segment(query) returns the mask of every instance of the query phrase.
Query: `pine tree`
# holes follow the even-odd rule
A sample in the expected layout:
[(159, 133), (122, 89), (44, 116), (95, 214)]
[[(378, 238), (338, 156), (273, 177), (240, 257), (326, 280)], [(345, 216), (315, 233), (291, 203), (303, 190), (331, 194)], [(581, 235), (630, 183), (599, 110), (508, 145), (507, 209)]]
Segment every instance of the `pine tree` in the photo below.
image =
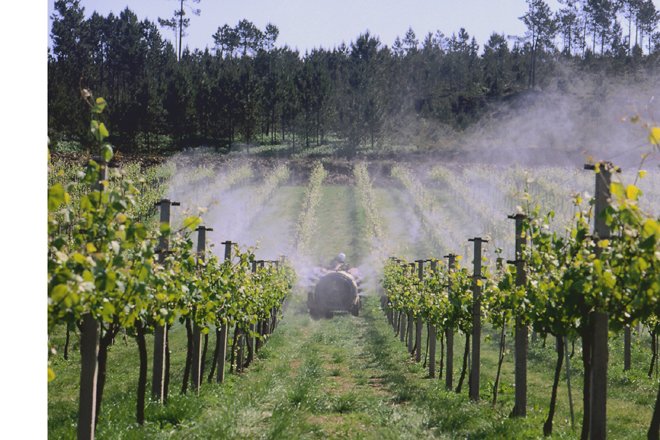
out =
[(526, 0), (528, 7), (526, 14), (520, 18), (527, 27), (529, 29), (523, 38), (530, 43), (530, 55), (531, 59), (530, 63), (528, 81), (528, 87), (534, 88), (536, 85), (537, 61), (540, 54), (547, 48), (553, 48), (553, 39), (557, 30), (557, 23), (551, 12), (549, 7), (544, 0)]
[(185, 36), (185, 30), (190, 26), (190, 18), (185, 17), (187, 8), (193, 15), (200, 15), (201, 9), (191, 7), (191, 3), (199, 4), (201, 0), (177, 0), (179, 3), (179, 8), (175, 10), (171, 18), (167, 19), (157, 18), (160, 26), (174, 31), (175, 37), (175, 42), (177, 42), (177, 59), (180, 60), (182, 55), (183, 36)]

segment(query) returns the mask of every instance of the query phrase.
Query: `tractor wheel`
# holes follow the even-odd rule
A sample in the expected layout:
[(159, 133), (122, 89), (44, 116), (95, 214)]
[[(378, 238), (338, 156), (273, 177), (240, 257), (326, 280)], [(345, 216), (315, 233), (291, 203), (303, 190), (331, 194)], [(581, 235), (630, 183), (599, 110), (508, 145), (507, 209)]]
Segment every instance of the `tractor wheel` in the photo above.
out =
[(350, 312), (353, 316), (359, 316), (359, 312), (360, 306), (359, 308), (359, 303), (357, 304), (355, 304), (351, 307)]

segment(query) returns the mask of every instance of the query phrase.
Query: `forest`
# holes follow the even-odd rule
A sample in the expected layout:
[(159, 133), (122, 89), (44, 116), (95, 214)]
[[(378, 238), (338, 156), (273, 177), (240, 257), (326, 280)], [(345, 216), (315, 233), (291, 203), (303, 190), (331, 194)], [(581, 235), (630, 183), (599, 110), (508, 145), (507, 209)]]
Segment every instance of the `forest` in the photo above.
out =
[[(245, 18), (235, 25), (220, 24), (204, 50), (190, 50), (185, 44), (185, 31), (191, 22), (178, 10), (171, 19), (142, 20), (128, 8), (116, 15), (86, 14), (79, 0), (56, 0), (48, 58), (48, 133), (52, 152), (88, 151), (92, 143), (85, 120), (88, 110), (79, 96), (84, 88), (112, 103), (103, 116), (111, 134), (110, 141), (122, 153), (160, 153), (207, 145), (226, 152), (239, 146), (287, 144), (294, 151), (333, 142), (349, 157), (363, 147), (378, 151), (383, 145), (410, 145), (410, 133), (430, 125), (460, 131), (478, 121), (491, 106), (510, 102), (548, 87), (560, 87), (577, 76), (594, 75), (632, 79), (657, 75), (660, 56), (659, 14), (652, 0), (562, 0), (560, 9), (553, 11), (544, 0), (526, 0), (527, 11), (520, 19), (528, 28), (524, 35), (508, 36), (495, 33), (482, 45), (463, 28), (446, 35), (440, 30), (419, 36), (411, 27), (389, 45), (367, 30), (348, 44), (301, 53), (279, 42), (276, 23), (261, 29)], [(179, 36), (174, 45), (163, 34), (171, 29)], [(428, 147), (438, 141), (431, 136)]]

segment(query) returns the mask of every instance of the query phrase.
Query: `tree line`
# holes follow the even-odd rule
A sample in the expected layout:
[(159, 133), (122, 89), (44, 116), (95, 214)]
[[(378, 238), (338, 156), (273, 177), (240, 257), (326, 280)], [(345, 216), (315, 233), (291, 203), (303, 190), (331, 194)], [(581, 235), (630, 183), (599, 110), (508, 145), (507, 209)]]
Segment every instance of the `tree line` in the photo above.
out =
[[(80, 98), (80, 90), (86, 87), (109, 102), (105, 118), (113, 134), (110, 140), (124, 151), (155, 151), (205, 145), (228, 149), (237, 143), (288, 144), (295, 150), (337, 141), (352, 155), (359, 146), (377, 148), (386, 142), (408, 142), (406, 128), (428, 123), (462, 129), (477, 120), (489, 103), (501, 101), (534, 88), (546, 86), (557, 74), (560, 63), (568, 63), (579, 71), (625, 75), (643, 70), (655, 72), (660, 52), (659, 14), (651, 0), (561, 0), (560, 10), (552, 11), (544, 0), (527, 0), (527, 12), (520, 18), (528, 28), (524, 35), (513, 37), (493, 33), (482, 48), (464, 28), (448, 36), (437, 30), (419, 38), (411, 27), (389, 47), (367, 30), (353, 41), (331, 49), (317, 48), (303, 54), (277, 42), (280, 30), (271, 23), (262, 30), (246, 19), (233, 26), (222, 24), (212, 36), (212, 47), (202, 50), (183, 47), (184, 1), (171, 19), (141, 20), (129, 9), (103, 16), (95, 12), (87, 18), (79, 0), (56, 0), (48, 59), (48, 126), (51, 145), (63, 145), (72, 140), (84, 148), (91, 143), (84, 121), (88, 110)], [(161, 33), (161, 28), (175, 30), (177, 49)]]

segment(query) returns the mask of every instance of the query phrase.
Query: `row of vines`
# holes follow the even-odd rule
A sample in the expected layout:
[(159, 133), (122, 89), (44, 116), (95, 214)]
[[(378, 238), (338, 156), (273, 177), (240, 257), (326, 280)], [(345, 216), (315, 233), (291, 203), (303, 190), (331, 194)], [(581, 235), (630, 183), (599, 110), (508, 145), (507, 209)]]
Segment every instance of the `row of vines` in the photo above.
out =
[[(575, 215), (569, 227), (564, 229), (553, 224), (553, 211), (543, 214), (526, 192), (524, 202), (512, 219), (516, 219), (516, 258), (507, 264), (500, 258), (493, 264), (483, 259), (475, 244), (475, 268), (472, 272), (454, 255), (413, 262), (391, 257), (386, 264), (382, 283), (385, 293), (381, 303), (395, 332), (419, 362), (422, 324), (429, 326), (430, 352), (435, 350), (436, 331), (446, 343), (447, 367), (446, 386), (452, 390), (453, 332), (460, 331), (466, 340), (460, 377), (455, 391), (460, 392), (466, 375), (470, 343), (479, 344), (479, 333), (474, 328), (487, 321), (501, 334), (497, 373), (492, 398), (496, 402), (507, 328), (523, 334), (526, 342), (529, 327), (536, 335), (556, 337), (557, 358), (548, 414), (543, 430), (545, 435), (551, 434), (559, 379), (569, 341), (581, 341), (584, 372), (582, 438), (604, 438), (605, 432), (594, 420), (594, 405), (605, 406), (606, 395), (596, 395), (599, 374), (607, 376), (607, 342), (604, 354), (599, 349), (599, 338), (607, 339), (607, 330), (620, 332), (642, 323), (653, 336), (657, 335), (660, 310), (660, 221), (640, 208), (642, 192), (636, 184), (625, 185), (618, 179), (610, 183), (610, 175), (616, 175), (616, 168), (605, 162), (592, 166), (597, 182), (596, 197), (586, 204), (578, 194), (573, 199)], [(433, 202), (406, 169), (398, 167), (391, 173), (406, 187), (419, 211), (430, 212)], [(660, 387), (647, 438), (658, 439), (660, 426)], [(473, 351), (471, 373), (479, 374), (479, 362)], [(435, 176), (448, 182), (452, 180), (445, 171), (436, 169)], [(527, 346), (516, 344), (517, 354), (526, 356)], [(516, 377), (526, 365), (516, 360)], [(523, 408), (514, 409), (513, 415), (525, 415), (523, 398)], [(435, 374), (435, 358), (431, 353), (433, 365), (429, 365), (431, 376)], [(449, 238), (450, 246), (440, 246), (444, 252), (454, 244)], [(644, 178), (645, 172), (639, 171), (637, 178)], [(480, 247), (486, 241), (476, 237)], [(413, 327), (416, 323), (417, 330), (413, 339)], [(521, 405), (516, 392), (516, 406)], [(454, 192), (460, 192), (460, 187), (454, 186)], [(527, 387), (522, 381), (516, 387)], [(604, 332), (599, 324), (605, 321)], [(651, 138), (656, 146), (659, 139)], [(592, 221), (596, 227), (591, 233)]]
[(312, 244), (312, 239), (316, 224), (316, 211), (321, 199), (322, 193), (322, 185), (328, 174), (321, 162), (316, 162), (311, 172), (308, 185), (303, 196), (303, 201), (299, 216), (297, 221), (295, 237), (295, 246), (296, 252), (300, 255), (308, 255)]
[[(170, 227), (169, 210), (178, 204), (165, 199), (156, 203), (152, 197), (162, 197), (162, 189), (143, 191), (142, 183), (133, 180), (126, 169), (109, 169), (103, 164), (112, 161), (112, 148), (103, 141), (109, 134), (100, 119), (106, 104), (103, 99), (87, 97), (92, 113), (91, 129), (102, 154), (100, 160), (90, 161), (82, 172), (67, 181), (64, 173), (56, 173), (49, 183), (48, 196), (48, 330), (51, 335), (59, 328), (78, 329), (80, 334), (81, 372), (78, 431), (78, 438), (94, 438), (95, 425), (100, 413), (107, 368), (106, 363), (109, 348), (120, 331), (136, 339), (140, 361), (136, 411), (137, 422), (143, 424), (147, 377), (146, 334), (155, 334), (152, 393), (154, 399), (166, 404), (169, 384), (169, 365), (168, 328), (178, 322), (185, 325), (188, 337), (186, 367), (182, 389), (185, 393), (190, 379), (195, 390), (201, 385), (202, 341), (215, 328), (217, 338), (210, 380), (218, 367), (217, 381), (223, 381), (228, 329), (234, 328), (231, 355), (232, 367), (241, 370), (250, 363), (253, 354), (273, 330), (284, 301), (295, 282), (295, 272), (284, 260), (268, 262), (257, 261), (253, 249), (242, 250), (234, 243), (226, 242), (225, 259), (220, 259), (207, 250), (201, 218), (193, 216), (185, 218), (180, 229)], [(150, 224), (156, 204), (161, 210), (160, 226)], [(147, 177), (157, 183), (167, 170), (161, 169), (156, 175)], [(272, 178), (275, 187), (287, 170), (281, 170)], [(57, 372), (48, 367), (49, 380), (56, 380)], [(197, 249), (193, 249), (193, 230), (198, 232)], [(244, 344), (249, 352), (247, 360), (242, 359)], [(236, 176), (242, 178), (248, 173), (242, 169)], [(48, 356), (57, 355), (52, 345)]]

